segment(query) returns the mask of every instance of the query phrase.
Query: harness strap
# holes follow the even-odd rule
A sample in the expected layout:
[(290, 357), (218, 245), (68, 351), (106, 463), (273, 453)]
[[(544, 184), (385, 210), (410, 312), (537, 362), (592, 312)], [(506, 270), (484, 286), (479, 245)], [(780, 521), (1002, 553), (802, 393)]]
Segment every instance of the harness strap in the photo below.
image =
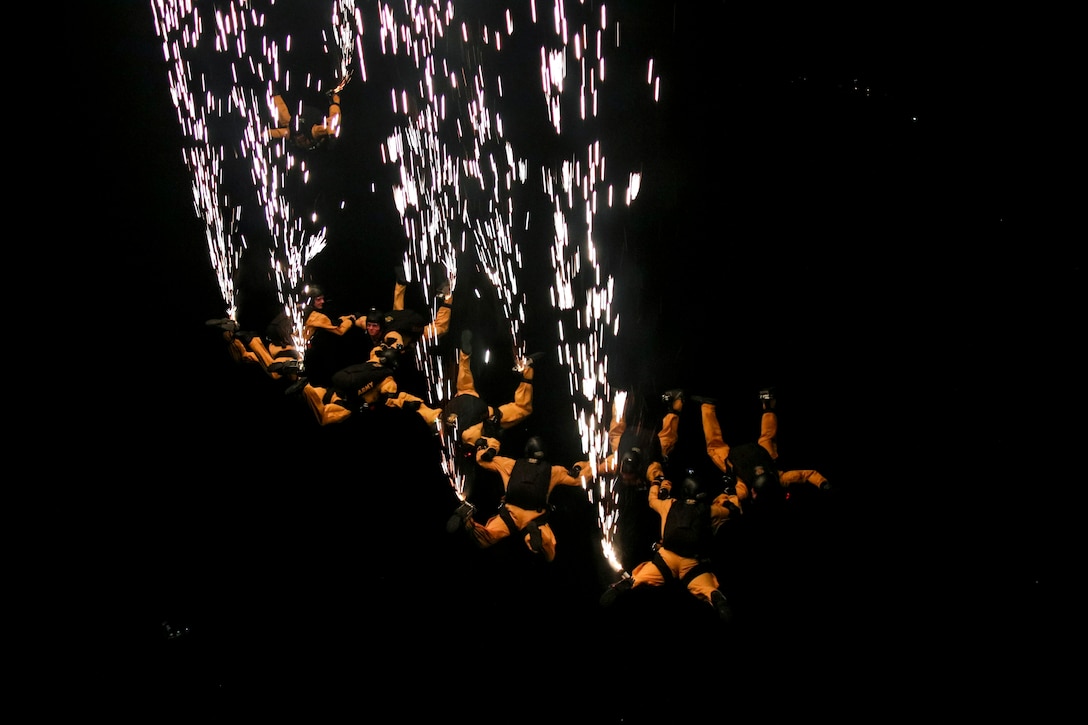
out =
[(692, 580), (704, 573), (712, 571), (707, 561), (700, 561), (697, 565), (691, 568), (684, 576), (681, 580), (681, 584), (687, 587)]
[(658, 551), (655, 551), (650, 561), (658, 568), (666, 582), (667, 583), (674, 580), (673, 574), (669, 566), (665, 562)]
[(511, 536), (515, 536), (520, 532), (512, 516), (507, 508), (504, 506), (499, 509), (498, 514), (505, 524), (506, 524)]
[[(524, 534), (527, 529), (518, 529), (514, 520), (508, 509), (504, 505), (499, 508), (498, 515), (506, 525), (511, 535), (516, 536), (520, 534)], [(541, 515), (534, 519), (532, 523), (534, 523), (539, 527), (548, 524), (548, 511), (546, 508)]]

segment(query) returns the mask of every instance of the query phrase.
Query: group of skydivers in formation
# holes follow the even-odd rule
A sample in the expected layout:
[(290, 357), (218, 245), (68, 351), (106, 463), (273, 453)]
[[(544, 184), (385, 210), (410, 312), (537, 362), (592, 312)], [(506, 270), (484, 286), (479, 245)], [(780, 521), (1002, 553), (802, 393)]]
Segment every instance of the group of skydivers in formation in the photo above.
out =
[[(504, 489), (496, 513), (481, 523), (470, 495), (471, 485), (446, 525), (450, 536), (465, 534), (482, 549), (512, 538), (546, 563), (556, 560), (557, 540), (549, 515), (555, 511), (550, 501), (557, 486), (584, 487), (600, 476), (612, 477), (621, 513), (615, 537), (631, 553), (619, 553), (625, 570), (600, 596), (600, 605), (610, 607), (633, 590), (677, 583), (712, 609), (723, 623), (734, 620), (734, 607), (723, 592), (715, 557), (721, 533), (743, 521), (771, 521), (781, 517), (792, 494), (823, 495), (832, 488), (824, 474), (812, 469), (780, 470), (775, 389), (760, 390), (761, 417), (758, 440), (732, 446), (724, 440), (715, 399), (669, 390), (660, 397), (666, 409), (659, 423), (646, 424), (644, 416), (629, 414), (626, 393), (620, 390), (612, 401), (608, 454), (602, 461), (580, 461), (570, 467), (550, 464), (544, 439), (530, 435), (520, 456), (503, 451), (503, 433), (532, 415), (534, 366), (544, 357), (539, 352), (515, 360), (516, 388), (509, 402), (492, 406), (477, 391), (472, 372), (473, 334), (467, 329), (461, 332), (454, 394), (445, 402), (421, 398), (427, 391), (403, 389), (401, 373), (421, 340), (439, 341), (450, 331), (453, 295), (448, 281), (440, 283), (429, 315), (404, 307), (409, 282), (402, 266), (396, 265), (392, 310), (370, 309), (366, 314), (335, 315), (327, 306), (325, 290), (313, 283), (304, 287), (303, 336), (306, 347), (301, 352), (292, 341), (292, 320), (283, 312), (261, 333), (243, 331), (232, 318), (208, 320), (207, 325), (220, 328), (232, 357), (239, 363), (258, 366), (269, 377), (287, 382), (286, 394), (303, 396), (319, 427), (339, 424), (367, 409), (398, 408), (418, 413), (435, 434), (454, 449), (457, 464), (469, 482), (476, 467), (499, 475)], [(713, 475), (678, 465), (673, 457), (679, 439), (681, 413), (686, 406), (697, 408)], [(633, 541), (650, 538), (650, 556), (645, 556), (647, 547)]]

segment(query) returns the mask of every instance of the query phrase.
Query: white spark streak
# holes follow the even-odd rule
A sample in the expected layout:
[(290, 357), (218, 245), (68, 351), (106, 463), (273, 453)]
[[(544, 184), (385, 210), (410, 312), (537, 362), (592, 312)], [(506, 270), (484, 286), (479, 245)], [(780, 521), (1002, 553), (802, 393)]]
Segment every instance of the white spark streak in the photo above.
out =
[[(597, 252), (597, 215), (612, 208), (614, 190), (607, 177), (606, 140), (565, 144), (564, 111), (590, 135), (603, 114), (629, 110), (605, 103), (607, 45), (619, 46), (619, 23), (611, 34), (606, 9), (577, 4), (584, 18), (568, 19), (564, 0), (553, 0), (550, 27), (538, 26), (536, 0), (528, 0), (529, 28), (520, 28), (509, 8), (489, 24), (460, 16), (449, 0), (403, 0), (399, 5), (378, 1), (374, 41), (395, 79), (388, 89), (390, 128), (376, 156), (397, 170), (388, 198), (399, 215), (406, 243), (405, 272), (423, 282), (426, 299), (445, 281), (454, 292), (459, 259), (471, 253), (507, 319), (514, 358), (524, 358), (523, 326), (528, 316), (521, 242), (534, 229), (514, 198), (518, 188), (536, 180), (550, 203), (550, 260), (553, 278), (549, 293), (559, 335), (558, 358), (568, 372), (572, 409), (584, 454), (595, 466), (607, 457), (610, 397), (607, 350), (619, 332), (619, 316), (613, 313), (614, 283)], [(189, 147), (183, 157), (194, 176), (193, 195), (198, 215), (206, 221), (209, 254), (231, 316), (235, 314), (233, 280), (245, 241), (234, 233), (236, 216), (224, 215), (223, 168), (226, 147), (248, 163), (249, 176), (272, 241), (268, 258), (283, 308), (295, 316), (296, 335), (302, 335), (295, 292), (308, 264), (328, 243), (318, 219), (305, 226), (285, 193), (291, 179), (309, 182), (310, 167), (283, 141), (267, 141), (275, 87), (290, 89), (293, 71), (312, 83), (309, 69), (293, 69), (283, 60), (292, 48), (292, 35), (277, 39), (264, 36), (265, 15), (276, 3), (236, 0), (214, 14), (214, 52), (225, 57), (232, 52), (230, 94), (219, 98), (189, 59), (200, 42), (204, 25), (192, 2), (151, 1), (165, 57), (171, 61), (170, 88)], [(541, 107), (557, 141), (559, 158), (523, 156), (506, 134), (504, 88), (520, 89), (528, 79), (518, 77), (508, 84), (494, 69), (504, 66), (498, 57), (522, 35), (538, 36)], [(336, 52), (340, 77), (354, 67), (357, 82), (365, 82), (363, 13), (349, 0), (333, 1), (326, 53)], [(597, 506), (605, 556), (616, 566), (611, 544), (619, 511), (612, 479), (603, 475), (588, 492)], [(428, 377), (435, 405), (453, 397), (453, 381), (432, 353), (435, 340), (424, 337), (417, 345), (416, 362)], [(244, 122), (243, 137), (226, 143), (217, 136), (225, 116)], [(443, 461), (453, 487), (461, 496), (464, 476), (457, 471), (451, 443)], [(624, 201), (629, 205), (638, 197), (642, 175), (629, 171)], [(651, 58), (646, 65), (646, 82), (659, 99), (660, 81)], [(433, 279), (431, 271), (437, 263), (445, 267), (447, 280)], [(523, 223), (515, 229), (514, 214), (522, 214)], [(597, 207), (602, 186), (606, 208)]]
[[(158, 35), (163, 38), (165, 55), (176, 64), (170, 75), (172, 95), (179, 110), (179, 122), (195, 144), (185, 157), (193, 176), (197, 213), (206, 222), (209, 252), (229, 315), (236, 318), (234, 279), (245, 243), (223, 220), (221, 208), (225, 198), (218, 188), (222, 181), (224, 144), (213, 144), (215, 132), (206, 112), (226, 105), (246, 124), (235, 154), (250, 161), (250, 175), (272, 239), (269, 263), (279, 299), (294, 319), (295, 347), (305, 350), (296, 290), (303, 278), (305, 267), (326, 246), (325, 228), (308, 233), (284, 193), (290, 173), (300, 174), (302, 183), (309, 183), (309, 171), (283, 143), (268, 142), (264, 139), (273, 113), (272, 84), (281, 78), (279, 42), (262, 35), (258, 43), (251, 43), (246, 35), (264, 27), (264, 16), (251, 7), (246, 21), (249, 2), (229, 3), (225, 11), (215, 7), (215, 51), (221, 55), (233, 51), (247, 72), (243, 74), (260, 82), (242, 83), (238, 66), (230, 64), (231, 88), (224, 98), (216, 95), (203, 75), (199, 79), (205, 95), (204, 108), (197, 108), (188, 89), (190, 59), (186, 55), (197, 48), (203, 23), (192, 3), (151, 0)], [(335, 2), (331, 18), (343, 77), (354, 56), (353, 38), (362, 33), (362, 19), (351, 0)], [(283, 74), (283, 88), (290, 88), (290, 71)], [(259, 98), (254, 87), (265, 83), (263, 98)], [(260, 48), (260, 55), (248, 54), (249, 47)], [(289, 51), (292, 42), (289, 34), (283, 43)], [(334, 115), (329, 122), (336, 128), (340, 119)], [(184, 42), (172, 40), (180, 35)]]

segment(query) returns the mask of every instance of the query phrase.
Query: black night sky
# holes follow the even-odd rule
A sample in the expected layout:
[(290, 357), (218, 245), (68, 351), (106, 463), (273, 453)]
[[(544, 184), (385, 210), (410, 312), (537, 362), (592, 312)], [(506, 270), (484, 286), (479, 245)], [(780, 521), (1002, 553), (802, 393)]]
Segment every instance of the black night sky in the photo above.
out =
[[(994, 667), (1042, 651), (1024, 620), (1038, 621), (1060, 577), (1052, 550), (1066, 535), (1034, 491), (1078, 483), (1052, 480), (1083, 445), (1067, 422), (1080, 415), (1083, 314), (1082, 223), (1069, 228), (1056, 221), (1075, 201), (1045, 165), (1069, 156), (1054, 133), (1037, 132), (1039, 111), (1048, 100), (1012, 37), (1025, 29), (1011, 18), (951, 19), (912, 5), (873, 11), (774, 8), (737, 10), (730, 3), (642, 0), (614, 12), (624, 36), (609, 73), (645, 74), (641, 59), (653, 55), (662, 79), (662, 101), (623, 100), (624, 113), (603, 113), (605, 153), (617, 169), (637, 164), (644, 176), (641, 196), (629, 210), (603, 216), (597, 232), (623, 321), (609, 373), (660, 415), (660, 394), (671, 387), (718, 398), (733, 411), (723, 425), (740, 440), (757, 437), (756, 391), (769, 384), (780, 390), (782, 441), (793, 467), (819, 469), (836, 484), (834, 499), (810, 502), (791, 531), (764, 551), (725, 548), (733, 595), (748, 619), (727, 633), (682, 595), (654, 592), (621, 612), (601, 611), (596, 601), (610, 579), (595, 545), (593, 512), (584, 500), (561, 500), (561, 555), (550, 569), (510, 553), (481, 552), (443, 530), (455, 501), (438, 468), (433, 438), (409, 414), (320, 428), (305, 405), (257, 369), (236, 365), (206, 321), (225, 312), (195, 212), (163, 55), (148, 3), (105, 3), (95, 15), (108, 78), (99, 79), (105, 132), (94, 168), (117, 170), (96, 191), (116, 261), (109, 269), (133, 300), (128, 391), (122, 457), (115, 469), (134, 491), (125, 537), (137, 590), (134, 678), (118, 682), (118, 699), (148, 694), (156, 713), (238, 714), (308, 698), (348, 717), (512, 717), (500, 705), (597, 722), (641, 722), (689, 686), (705, 710), (726, 717), (733, 705), (883, 717), (906, 682), (937, 695), (977, 659)], [(406, 245), (377, 149), (388, 133), (388, 80), (375, 75), (344, 90), (344, 132), (333, 157), (315, 162), (310, 203), (328, 225), (329, 245), (308, 270), (347, 312), (388, 304), (392, 269)], [(557, 464), (580, 460), (565, 375), (553, 358), (539, 370), (537, 410), (509, 445), (537, 433), (551, 440)], [(553, 350), (555, 327), (546, 304), (548, 212), (526, 197), (527, 347)], [(269, 319), (274, 289), (256, 270), (262, 243), (255, 232), (238, 311), (243, 328), (258, 329)], [(542, 136), (539, 88), (509, 90), (508, 135), (526, 149)], [(277, 2), (277, 22), (321, 27), (297, 2)], [(479, 305), (455, 312), (453, 335), (484, 322)], [(510, 384), (498, 365), (482, 374), (496, 392)], [(536, 61), (511, 49), (504, 75)], [(699, 429), (683, 428), (689, 447), (697, 455)], [(331, 81), (332, 64), (317, 57), (313, 65)], [(163, 622), (186, 633), (167, 638)]]

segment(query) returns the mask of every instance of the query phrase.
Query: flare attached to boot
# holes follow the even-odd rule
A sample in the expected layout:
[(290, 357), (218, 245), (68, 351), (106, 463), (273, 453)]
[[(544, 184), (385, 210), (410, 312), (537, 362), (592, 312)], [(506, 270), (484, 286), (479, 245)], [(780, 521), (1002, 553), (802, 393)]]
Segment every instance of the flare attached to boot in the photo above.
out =
[(451, 534), (455, 533), (460, 529), (467, 530), (471, 529), (472, 518), (475, 511), (475, 507), (467, 501), (463, 501), (446, 523), (446, 531)]
[(710, 602), (717, 612), (719, 617), (722, 621), (727, 623), (732, 621), (733, 613), (725, 595), (721, 591), (715, 590), (711, 595)]
[(621, 595), (630, 591), (634, 585), (634, 580), (624, 572), (624, 578), (619, 581), (612, 584), (602, 595), (600, 599), (600, 606), (605, 607), (612, 606)]

